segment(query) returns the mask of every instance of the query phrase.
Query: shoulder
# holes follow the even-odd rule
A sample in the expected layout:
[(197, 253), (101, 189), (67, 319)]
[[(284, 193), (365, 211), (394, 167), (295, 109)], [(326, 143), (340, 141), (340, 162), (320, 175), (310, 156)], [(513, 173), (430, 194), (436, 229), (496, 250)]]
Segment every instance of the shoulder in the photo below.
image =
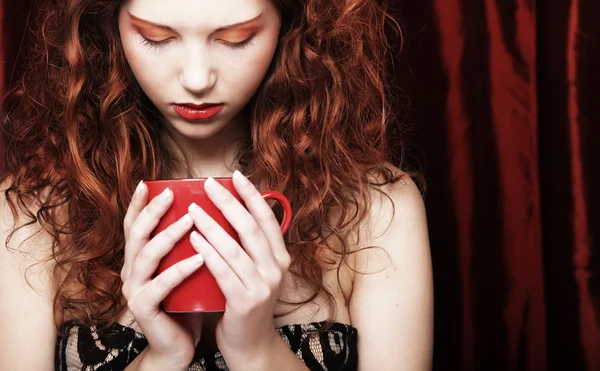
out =
[[(50, 271), (52, 267), (51, 258), (53, 241), (52, 237), (39, 221), (31, 218), (30, 214), (35, 216), (39, 207), (35, 202), (29, 201), (21, 203), (13, 196), (11, 203), (6, 197), (6, 191), (12, 183), (12, 178), (10, 177), (0, 183), (0, 237), (1, 241), (0, 252), (0, 271), (6, 273), (19, 274), (31, 269), (31, 272), (27, 272), (27, 276), (34, 278), (30, 282), (37, 283), (34, 287), (49, 294), (47, 280), (50, 276)], [(22, 206), (26, 207), (27, 211), (22, 210)]]
[[(426, 213), (422, 195), (419, 188), (409, 174), (390, 163), (385, 163), (386, 168), (399, 178), (396, 182), (375, 186), (369, 189), (369, 205), (367, 205), (368, 217), (363, 228), (366, 233), (364, 242), (388, 239), (398, 237), (402, 230), (408, 228), (415, 232), (416, 227), (420, 233), (427, 233)], [(383, 179), (372, 177), (372, 181), (376, 184), (381, 183)]]
[[(352, 325), (356, 327), (364, 340), (359, 345), (359, 370), (373, 369), (388, 370), (421, 370), (430, 369), (433, 333), (433, 281), (425, 207), (420, 191), (410, 176), (388, 163), (389, 168), (401, 178), (397, 182), (380, 186), (371, 192), (371, 200), (368, 206), (368, 216), (362, 228), (359, 248), (355, 252), (355, 271), (352, 294), (349, 307)], [(381, 354), (389, 355), (382, 359)]]
[[(14, 215), (5, 195), (5, 191), (11, 184), (10, 177), (0, 184), (0, 238), (3, 242), (0, 246), (0, 326), (5, 334), (11, 334), (9, 338), (0, 336), (0, 369), (46, 369), (52, 364), (54, 345), (56, 335), (53, 312), (54, 285), (51, 278), (54, 266), (49, 258), (52, 251), (52, 240), (49, 235), (39, 223), (35, 222), (28, 225), (29, 217), (17, 207)], [(32, 346), (36, 348), (36, 357), (31, 357)], [(11, 237), (7, 246), (6, 242), (9, 236)]]
[[(355, 227), (351, 247), (352, 254), (350, 260), (355, 268), (365, 268), (364, 264), (369, 261), (373, 265), (373, 256), (408, 253), (407, 249), (420, 250), (424, 253), (429, 253), (429, 247), (426, 212), (423, 198), (419, 187), (412, 178), (410, 174), (386, 161), (385, 167), (397, 181), (386, 183), (382, 174), (368, 175), (369, 185), (366, 189), (366, 198), (359, 200), (366, 214)], [(372, 245), (378, 248), (371, 249)]]
[[(370, 276), (368, 272), (381, 272), (390, 271), (395, 272), (400, 268), (404, 273), (411, 271), (415, 274), (412, 278), (418, 277), (423, 278), (425, 284), (429, 283), (431, 272), (430, 250), (425, 205), (419, 188), (409, 175), (396, 167), (389, 163), (385, 165), (399, 177), (398, 181), (380, 186), (371, 191), (371, 200), (368, 206), (367, 219), (361, 227), (364, 232), (356, 259), (358, 270), (368, 273), (364, 276), (359, 275), (359, 279), (368, 280), (378, 279), (376, 275)], [(409, 279), (408, 275), (403, 278)]]
[[(6, 191), (13, 183), (12, 177), (7, 177), (0, 185), (0, 216), (2, 220), (0, 231), (0, 236), (3, 240), (5, 249), (12, 253), (19, 252), (27, 256), (26, 260), (40, 260), (51, 252), (51, 236), (38, 218), (34, 219), (30, 216), (36, 216), (40, 206), (37, 202), (28, 198), (21, 201), (16, 198), (13, 193), (10, 202), (6, 197)], [(10, 235), (9, 246), (6, 245), (6, 240)], [(24, 211), (22, 207), (27, 208)]]

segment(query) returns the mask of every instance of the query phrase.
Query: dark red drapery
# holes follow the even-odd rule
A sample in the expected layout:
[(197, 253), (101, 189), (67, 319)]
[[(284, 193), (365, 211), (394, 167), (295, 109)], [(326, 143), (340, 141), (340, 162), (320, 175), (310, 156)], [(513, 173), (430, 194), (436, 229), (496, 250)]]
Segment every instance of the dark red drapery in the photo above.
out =
[(417, 2), (402, 0), (395, 2), (396, 13), (406, 28), (407, 44), (397, 70), (398, 81), (413, 101), (407, 121), (411, 126), (413, 164), (422, 164), (429, 183), (427, 201), (434, 266), (436, 305), (435, 369), (494, 370), (600, 370), (600, 253), (598, 245), (598, 182), (592, 159), (598, 157), (599, 138), (595, 119), (600, 112), (594, 108), (597, 62), (600, 57), (600, 28), (594, 16), (600, 11), (600, 3), (583, 0), (546, 1), (538, 5), (526, 0), (429, 0)]

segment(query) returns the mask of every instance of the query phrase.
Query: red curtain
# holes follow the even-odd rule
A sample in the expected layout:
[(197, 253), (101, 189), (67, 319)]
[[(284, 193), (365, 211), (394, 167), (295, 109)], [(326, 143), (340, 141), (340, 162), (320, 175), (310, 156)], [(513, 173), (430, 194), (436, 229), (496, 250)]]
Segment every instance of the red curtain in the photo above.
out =
[[(22, 60), (27, 50), (27, 41), (24, 37), (26, 28), (30, 27), (35, 17), (35, 6), (33, 6), (35, 0), (0, 0), (0, 55), (2, 62), (2, 68), (0, 68), (0, 95), (4, 95), (8, 86), (14, 81), (17, 80), (22, 72), (23, 63), (18, 63), (17, 60)], [(0, 168), (4, 167), (4, 156), (0, 156)], [(0, 110), (2, 106), (2, 102), (0, 99)], [(0, 143), (0, 149), (2, 149), (2, 143)]]
[(593, 108), (598, 77), (595, 67), (600, 60), (600, 27), (595, 17), (600, 13), (600, 3), (590, 0), (545, 1), (537, 6), (530, 0), (394, 0), (395, 13), (405, 27), (406, 45), (397, 65), (397, 81), (412, 101), (406, 122), (410, 128), (412, 164), (423, 168), (428, 181), (427, 205), (435, 276), (435, 370), (600, 370), (600, 268), (598, 196), (599, 180), (592, 161), (599, 156), (598, 109)]
[[(592, 161), (600, 156), (599, 109), (594, 107), (600, 62), (600, 3), (593, 0), (549, 0), (537, 5), (531, 0), (390, 0), (392, 11), (404, 28), (405, 48), (395, 61), (395, 83), (402, 89), (409, 165), (423, 170), (428, 187), (426, 196), (435, 279), (435, 370), (600, 370), (600, 195), (600, 180)], [(6, 1), (0, 11), (4, 68), (0, 77), (3, 88), (18, 76), (19, 66), (13, 71), (29, 9), (29, 1)]]

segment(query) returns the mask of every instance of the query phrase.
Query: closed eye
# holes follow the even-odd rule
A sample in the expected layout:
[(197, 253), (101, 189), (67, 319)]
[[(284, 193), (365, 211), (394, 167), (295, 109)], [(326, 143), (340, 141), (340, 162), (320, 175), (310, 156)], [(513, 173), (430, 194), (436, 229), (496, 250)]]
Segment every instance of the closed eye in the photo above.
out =
[(224, 44), (234, 49), (242, 49), (247, 48), (253, 45), (252, 40), (255, 35), (253, 34), (245, 40), (237, 43), (234, 43), (223, 41)]
[(148, 39), (144, 37), (142, 39), (142, 44), (146, 45), (151, 48), (154, 49), (158, 49), (158, 47), (159, 47), (168, 43), (169, 43), (170, 39), (160, 40), (162, 41), (156, 41)]
[[(242, 49), (247, 48), (253, 45), (252, 40), (256, 34), (253, 34), (245, 40), (240, 42), (234, 43), (223, 41), (224, 44), (233, 49)], [(159, 47), (169, 43), (171, 38), (159, 41), (152, 40), (142, 37), (142, 44), (146, 45), (152, 49), (158, 49)]]

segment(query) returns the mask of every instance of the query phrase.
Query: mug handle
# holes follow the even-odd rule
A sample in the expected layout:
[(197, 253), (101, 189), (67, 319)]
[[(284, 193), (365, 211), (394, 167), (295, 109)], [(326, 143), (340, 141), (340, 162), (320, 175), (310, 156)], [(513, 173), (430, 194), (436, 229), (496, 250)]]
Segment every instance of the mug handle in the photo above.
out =
[(282, 234), (285, 234), (291, 222), (292, 212), (291, 206), (286, 196), (279, 192), (275, 191), (267, 191), (260, 194), (266, 200), (270, 199), (274, 199), (282, 205), (283, 209), (283, 219), (281, 225)]

